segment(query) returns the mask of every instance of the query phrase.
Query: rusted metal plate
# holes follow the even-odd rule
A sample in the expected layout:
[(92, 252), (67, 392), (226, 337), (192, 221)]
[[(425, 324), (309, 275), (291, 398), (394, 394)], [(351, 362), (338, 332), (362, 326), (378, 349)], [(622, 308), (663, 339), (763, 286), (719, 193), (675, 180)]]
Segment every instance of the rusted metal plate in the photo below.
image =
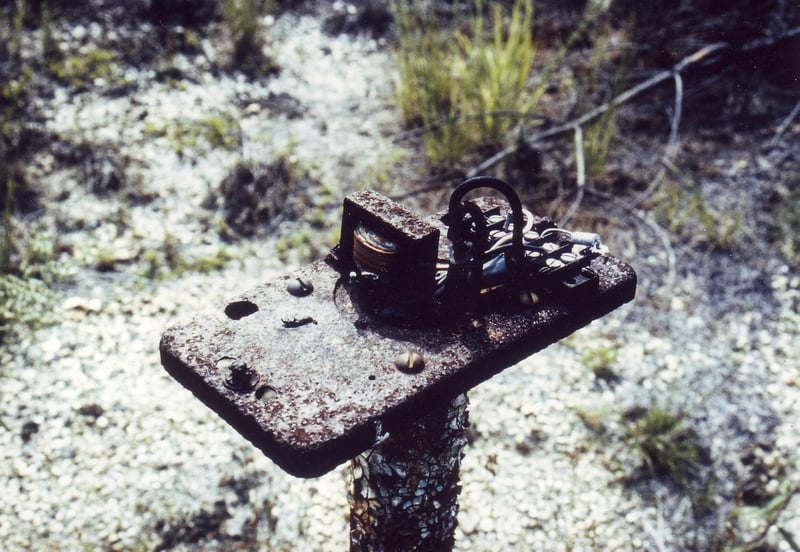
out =
[[(378, 427), (390, 433), (537, 351), (561, 339), (633, 298), (637, 279), (631, 266), (608, 254), (594, 259), (591, 266), (600, 276), (598, 291), (578, 305), (564, 305), (552, 302), (475, 315), (466, 314), (428, 326), (401, 327), (387, 323), (360, 309), (353, 290), (329, 260), (320, 260), (296, 272), (250, 290), (220, 308), (217, 313), (201, 315), (169, 329), (162, 337), (160, 348), (163, 365), (169, 373), (288, 473), (302, 477), (318, 477), (373, 445)], [(429, 223), (441, 229), (440, 219), (431, 216)]]

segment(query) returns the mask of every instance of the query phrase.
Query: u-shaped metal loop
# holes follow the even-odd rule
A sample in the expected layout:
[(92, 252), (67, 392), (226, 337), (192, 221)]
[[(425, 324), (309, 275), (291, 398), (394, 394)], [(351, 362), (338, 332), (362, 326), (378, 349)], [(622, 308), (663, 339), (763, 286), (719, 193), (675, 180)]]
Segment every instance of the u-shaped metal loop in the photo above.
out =
[(505, 196), (511, 208), (513, 226), (512, 237), (512, 254), (514, 259), (520, 261), (524, 258), (523, 231), (525, 223), (522, 204), (515, 190), (507, 183), (497, 178), (484, 176), (476, 176), (463, 181), (454, 191), (450, 198), (448, 209), (448, 218), (454, 223), (463, 219), (463, 212), (466, 208), (463, 198), (470, 192), (476, 189), (483, 188), (495, 189)]

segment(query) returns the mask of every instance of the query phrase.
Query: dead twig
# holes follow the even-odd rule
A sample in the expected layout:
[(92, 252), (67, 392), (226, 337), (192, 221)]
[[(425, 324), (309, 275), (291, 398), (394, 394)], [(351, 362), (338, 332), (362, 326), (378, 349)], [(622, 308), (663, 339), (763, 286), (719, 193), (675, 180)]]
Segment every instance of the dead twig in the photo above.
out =
[[(699, 63), (715, 53), (735, 48), (730, 44), (725, 42), (718, 42), (703, 47), (682, 59), (670, 69), (662, 71), (629, 89), (603, 104), (577, 118), (557, 126), (546, 129), (529, 137), (526, 141), (530, 146), (542, 140), (568, 132), (578, 125), (583, 125), (597, 118), (610, 109), (615, 108), (629, 101), (640, 94), (671, 78), (676, 79), (676, 109), (673, 115), (673, 121), (679, 112), (678, 98), (682, 99), (682, 80), (675, 77), (689, 67)], [(737, 48), (736, 52), (750, 52), (754, 50), (771, 47), (785, 39), (800, 35), (800, 27), (795, 27), (778, 36), (752, 41)], [(467, 177), (477, 176), (500, 163), (515, 151), (517, 145), (511, 145), (498, 152), (478, 165), (466, 172)]]
[(683, 80), (680, 72), (675, 72), (673, 76), (675, 83), (675, 99), (670, 127), (670, 133), (667, 145), (664, 154), (661, 159), (661, 165), (658, 172), (646, 190), (641, 193), (632, 203), (636, 206), (640, 205), (650, 197), (660, 185), (666, 175), (667, 165), (671, 163), (679, 148), (678, 133), (682, 111), (683, 91)]
[[(683, 92), (683, 79), (681, 74), (685, 69), (706, 59), (713, 54), (734, 48), (730, 43), (720, 42), (704, 46), (681, 60), (670, 69), (661, 71), (613, 98), (609, 101), (570, 121), (543, 130), (525, 139), (524, 143), (533, 147), (543, 140), (563, 134), (594, 120), (607, 111), (621, 105), (670, 78), (675, 81), (675, 101), (671, 121), (670, 136), (665, 152), (661, 159), (661, 165), (667, 167), (671, 164), (671, 158), (676, 153), (679, 144), (678, 133), (682, 110)], [(429, 180), (425, 187), (397, 196), (403, 198), (438, 189), (436, 185), (444, 181), (477, 176), (496, 166), (515, 152), (519, 146), (519, 142), (508, 146), (465, 172), (452, 173)], [(753, 41), (739, 47), (736, 51), (747, 52), (773, 46), (782, 40), (800, 35), (800, 27), (793, 27), (779, 36)], [(772, 142), (777, 144), (781, 136), (800, 113), (800, 101), (779, 128)], [(663, 174), (634, 202), (634, 208), (651, 195), (663, 178)], [(425, 128), (407, 131), (411, 134), (424, 132), (431, 129)]]
[(664, 251), (667, 257), (667, 267), (668, 271), (665, 283), (666, 292), (669, 293), (674, 287), (677, 275), (677, 265), (675, 252), (670, 239), (668, 232), (661, 227), (648, 213), (642, 211), (635, 206), (626, 204), (610, 194), (590, 188), (586, 188), (586, 193), (601, 198), (621, 210), (628, 213), (649, 227), (662, 243)]
[[(749, 546), (755, 547), (763, 544), (766, 540), (770, 529), (777, 524), (781, 515), (787, 508), (795, 495), (800, 494), (800, 487), (794, 486), (785, 493), (776, 497), (764, 507), (765, 512), (764, 516), (766, 522), (765, 526), (759, 534), (748, 543)], [(794, 542), (789, 541), (790, 547)]]
[[(644, 92), (679, 73), (688, 67), (705, 59), (713, 53), (730, 48), (730, 44), (721, 42), (705, 46), (683, 59), (671, 69), (662, 71), (577, 118), (569, 122), (546, 129), (533, 135), (526, 139), (527, 143), (532, 146), (541, 140), (562, 134), (574, 129), (577, 125), (584, 125), (599, 117), (607, 111), (617, 107), (629, 101)], [(516, 150), (517, 144), (509, 146), (467, 171), (467, 177), (476, 176), (495, 166), (512, 154)]]
[(800, 35), (800, 25), (786, 30), (782, 33), (776, 36), (771, 36), (751, 41), (741, 46), (740, 50), (744, 52), (748, 52), (759, 49), (772, 47), (781, 41), (787, 39)]
[(800, 552), (800, 547), (791, 533), (782, 527), (777, 527), (778, 531), (787, 543), (793, 552)]
[(650, 537), (655, 547), (658, 552), (666, 552), (666, 548), (664, 544), (663, 531), (659, 532), (654, 529), (650, 523), (645, 520), (643, 524), (643, 528)]
[(496, 110), (484, 112), (461, 114), (441, 118), (428, 124), (412, 128), (405, 131), (394, 134), (389, 138), (393, 143), (397, 143), (414, 138), (448, 125), (452, 125), (462, 121), (498, 117), (504, 117), (519, 120), (535, 120), (541, 124), (553, 123), (552, 119), (544, 115), (511, 110)]
[(577, 175), (576, 179), (577, 193), (574, 200), (566, 213), (559, 222), (559, 226), (564, 226), (572, 217), (579, 207), (583, 199), (585, 188), (585, 164), (583, 142), (583, 134), (581, 125), (575, 125), (574, 130), (575, 134), (574, 137), (576, 161), (576, 171)]
[(786, 118), (782, 122), (776, 130), (775, 135), (769, 143), (770, 147), (774, 147), (778, 145), (783, 135), (792, 123), (796, 117), (800, 114), (800, 100), (798, 102)]

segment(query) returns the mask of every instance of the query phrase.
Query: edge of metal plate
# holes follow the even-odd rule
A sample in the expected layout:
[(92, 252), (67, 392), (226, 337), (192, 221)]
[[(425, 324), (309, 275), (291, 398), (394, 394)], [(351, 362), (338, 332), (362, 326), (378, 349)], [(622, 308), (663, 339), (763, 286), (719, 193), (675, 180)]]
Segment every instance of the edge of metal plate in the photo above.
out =
[[(391, 325), (359, 309), (357, 301), (330, 259), (320, 260), (294, 273), (259, 286), (230, 301), (218, 311), (199, 315), (164, 332), (160, 343), (161, 361), (167, 372), (288, 473), (301, 477), (318, 477), (372, 446), (379, 431), (392, 432), (525, 358), (634, 299), (637, 275), (628, 264), (608, 254), (594, 259), (590, 267), (600, 275), (597, 293), (573, 306), (544, 301), (534, 305), (478, 315), (466, 314), (444, 324), (409, 327)], [(411, 352), (421, 355), (425, 365), (416, 373), (398, 369), (395, 360)], [(298, 278), (313, 284), (313, 292), (299, 297), (286, 291), (290, 282)], [(247, 371), (246, 385), (231, 385), (231, 366)]]

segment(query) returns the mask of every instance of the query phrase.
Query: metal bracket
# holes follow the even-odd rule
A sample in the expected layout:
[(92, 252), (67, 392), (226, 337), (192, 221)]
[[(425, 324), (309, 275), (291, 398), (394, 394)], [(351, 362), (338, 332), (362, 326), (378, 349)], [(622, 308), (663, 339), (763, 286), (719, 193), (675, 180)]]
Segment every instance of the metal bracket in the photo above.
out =
[[(227, 303), (218, 312), (201, 315), (167, 330), (160, 342), (161, 361), (170, 374), (292, 476), (317, 477), (374, 445), (377, 426), (386, 432), (401, 431), (408, 424), (510, 366), (606, 314), (635, 297), (636, 276), (631, 266), (607, 253), (592, 259), (589, 266), (598, 277), (597, 286), (577, 304), (559, 302), (556, 297), (504, 305), (496, 311), (464, 312), (425, 321), (425, 310), (418, 312), (413, 324), (392, 322), (364, 305), (357, 287), (342, 269), (352, 251), (352, 227), (343, 228), (342, 243), (325, 259), (253, 289)], [(388, 232), (403, 230), (390, 236), (394, 240), (408, 242), (411, 254), (403, 262), (414, 263), (414, 252), (431, 252), (438, 234), (446, 235), (442, 213), (421, 221), (400, 206), (371, 192), (361, 192), (345, 201), (345, 211), (354, 206), (372, 204), (365, 217)], [(432, 281), (432, 266), (409, 272), (412, 284), (405, 288), (407, 296), (414, 298), (414, 290)], [(440, 254), (449, 246), (443, 238), (438, 246)], [(480, 204), (498, 207), (490, 199)]]

